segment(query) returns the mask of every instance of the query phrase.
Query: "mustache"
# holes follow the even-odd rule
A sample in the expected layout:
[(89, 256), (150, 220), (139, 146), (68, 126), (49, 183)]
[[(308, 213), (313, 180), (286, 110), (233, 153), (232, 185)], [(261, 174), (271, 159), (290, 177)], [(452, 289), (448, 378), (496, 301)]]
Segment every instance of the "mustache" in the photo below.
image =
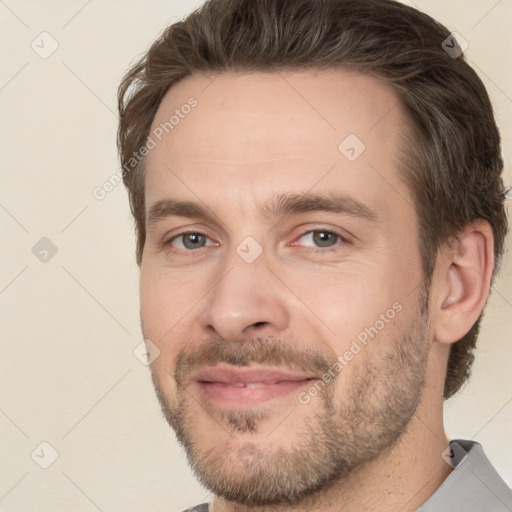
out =
[(200, 368), (214, 366), (223, 363), (234, 366), (246, 367), (253, 363), (260, 364), (265, 366), (285, 368), (289, 370), (297, 370), (320, 377), (330, 369), (338, 360), (336, 355), (329, 356), (316, 349), (307, 347), (299, 349), (288, 342), (276, 338), (259, 336), (254, 338), (237, 341), (214, 340), (198, 347), (190, 348), (188, 342), (178, 354), (174, 374), (174, 378), (179, 389), (184, 387), (191, 372)]

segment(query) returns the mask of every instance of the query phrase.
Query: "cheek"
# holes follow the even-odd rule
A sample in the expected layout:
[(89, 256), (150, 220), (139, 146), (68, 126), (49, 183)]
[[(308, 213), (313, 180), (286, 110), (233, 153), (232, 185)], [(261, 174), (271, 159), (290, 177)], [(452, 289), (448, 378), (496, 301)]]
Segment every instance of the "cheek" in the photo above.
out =
[(140, 310), (144, 336), (153, 342), (160, 351), (160, 355), (155, 364), (155, 369), (163, 365), (167, 368), (171, 367), (183, 343), (187, 341), (186, 323), (188, 310), (190, 310), (189, 300), (184, 300), (185, 296), (191, 297), (189, 294), (184, 294), (182, 289), (169, 276), (162, 273), (152, 272), (143, 268), (141, 272), (140, 283)]
[(390, 253), (381, 252), (379, 260), (370, 261), (361, 259), (351, 262), (344, 267), (325, 266), (319, 271), (301, 273), (299, 278), (294, 280), (294, 291), (303, 304), (297, 305), (296, 318), (303, 326), (303, 331), (315, 324), (324, 332), (326, 341), (337, 356), (342, 356), (349, 350), (346, 360), (360, 358), (354, 354), (359, 348), (353, 346), (353, 342), (359, 342), (362, 348), (366, 348), (365, 343), (380, 341), (385, 344), (396, 335), (397, 321), (403, 319), (417, 293), (411, 293), (420, 281), (421, 273), (419, 265), (414, 269), (411, 262), (406, 272), (400, 269), (403, 262)]
[(140, 301), (141, 317), (143, 322), (145, 335), (150, 338), (154, 337), (155, 341), (161, 338), (165, 331), (166, 323), (168, 326), (169, 318), (168, 314), (173, 310), (172, 303), (172, 294), (170, 294), (168, 288), (165, 284), (163, 279), (159, 279), (148, 271), (142, 270), (140, 280)]
[(146, 328), (150, 329), (160, 337), (164, 336), (170, 329), (174, 330), (179, 328), (180, 324), (184, 323), (190, 314), (193, 314), (194, 306), (198, 304), (205, 292), (202, 288), (201, 281), (205, 280), (197, 273), (183, 272), (165, 269), (161, 265), (150, 263), (142, 266), (140, 278), (140, 299), (141, 315)]
[(396, 299), (393, 283), (387, 278), (382, 265), (365, 264), (360, 262), (352, 263), (344, 267), (324, 267), (319, 271), (304, 273), (299, 278), (294, 280), (294, 292), (304, 306), (299, 305), (301, 311), (309, 310), (308, 317), (312, 315), (325, 324), (329, 331), (340, 341), (354, 335), (371, 321), (375, 321), (380, 313), (384, 313), (393, 303)]

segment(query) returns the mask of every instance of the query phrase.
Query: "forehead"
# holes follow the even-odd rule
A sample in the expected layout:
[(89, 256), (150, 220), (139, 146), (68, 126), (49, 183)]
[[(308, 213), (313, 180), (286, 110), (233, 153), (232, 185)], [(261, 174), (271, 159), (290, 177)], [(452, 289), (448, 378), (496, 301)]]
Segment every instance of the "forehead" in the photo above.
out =
[[(213, 75), (191, 75), (173, 86), (165, 96), (153, 120), (151, 134), (159, 133), (159, 139), (146, 158), (146, 204), (162, 199), (165, 195), (222, 193), (234, 199), (234, 193), (249, 186), (256, 196), (271, 187), (277, 192), (308, 190), (314, 187), (327, 189), (340, 186), (353, 192), (374, 197), (396, 195), (396, 187), (404, 189), (398, 174), (400, 140), (406, 132), (406, 123), (398, 96), (391, 86), (372, 76), (342, 69), (262, 73), (224, 73)], [(183, 107), (194, 103), (194, 108)]]

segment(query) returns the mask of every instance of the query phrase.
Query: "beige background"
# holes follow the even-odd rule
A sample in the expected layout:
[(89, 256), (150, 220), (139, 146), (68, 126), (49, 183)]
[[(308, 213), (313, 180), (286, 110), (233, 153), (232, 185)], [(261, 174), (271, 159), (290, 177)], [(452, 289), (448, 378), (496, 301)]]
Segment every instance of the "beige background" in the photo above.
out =
[[(134, 239), (125, 190), (120, 184), (100, 202), (91, 193), (118, 170), (115, 145), (117, 85), (129, 63), (147, 48), (159, 31), (201, 2), (189, 0), (153, 1), (90, 0), (54, 1), (7, 0), (0, 3), (0, 33), (3, 62), (0, 70), (1, 150), (0, 226), (2, 247), (0, 265), (1, 350), (0, 373), (0, 509), (9, 512), (176, 511), (209, 498), (209, 493), (197, 485), (154, 397), (148, 370), (132, 353), (141, 340), (138, 318), (138, 271), (134, 259)], [(481, 441), (488, 455), (508, 483), (512, 485), (512, 389), (510, 382), (512, 351), (512, 263), (510, 255), (494, 288), (487, 312), (472, 381), (446, 408), (447, 435)], [(503, 138), (508, 184), (512, 184), (512, 65), (512, 0), (415, 0), (414, 4), (464, 36), (469, 44), (468, 54), (491, 93)], [(49, 238), (59, 251), (45, 263), (34, 255), (31, 248), (43, 237)], [(50, 57), (43, 59), (31, 47), (32, 40), (40, 53), (51, 49), (52, 41), (45, 31), (60, 45)], [(52, 449), (44, 441), (60, 454), (47, 470), (37, 465), (51, 462)]]

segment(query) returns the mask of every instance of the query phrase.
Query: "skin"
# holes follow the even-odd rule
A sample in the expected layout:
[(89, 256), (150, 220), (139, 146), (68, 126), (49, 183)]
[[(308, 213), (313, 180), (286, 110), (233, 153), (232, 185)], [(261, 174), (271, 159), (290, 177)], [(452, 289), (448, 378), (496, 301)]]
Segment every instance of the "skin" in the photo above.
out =
[[(368, 460), (353, 459), (351, 470), (295, 505), (287, 503), (250, 507), (218, 495), (213, 499), (213, 512), (255, 510), (278, 511), (299, 510), (318, 511), (414, 511), (432, 494), (452, 470), (440, 456), (448, 444), (442, 420), (444, 378), (450, 345), (460, 339), (476, 320), (487, 299), (493, 263), (492, 234), (487, 222), (474, 222), (440, 250), (430, 288), (428, 315), (421, 300), (423, 274), (418, 244), (418, 227), (411, 190), (400, 180), (400, 148), (408, 128), (394, 89), (375, 78), (341, 69), (319, 71), (191, 76), (173, 86), (162, 100), (151, 129), (164, 122), (193, 95), (199, 103), (146, 157), (145, 199), (148, 211), (156, 202), (168, 199), (196, 202), (206, 208), (212, 219), (170, 215), (148, 225), (141, 267), (140, 293), (143, 333), (161, 352), (150, 368), (164, 410), (180, 441), (189, 442), (189, 457), (240, 486), (259, 471), (272, 476), (272, 467), (300, 448), (306, 462), (309, 454), (301, 443), (326, 415), (329, 403), (335, 419), (341, 422), (341, 412), (361, 404), (368, 416), (395, 400), (408, 409), (399, 422), (387, 410), (380, 421), (398, 432), (369, 456), (378, 422), (355, 424), (351, 415), (343, 435), (358, 435), (358, 446)], [(301, 405), (295, 393), (252, 407), (219, 407), (203, 396), (186, 371), (178, 387), (176, 367), (183, 355), (202, 354), (216, 344), (249, 357), (259, 354), (254, 339), (277, 346), (295, 362), (308, 353), (319, 354), (331, 363), (348, 351), (354, 339), (397, 302), (402, 308), (335, 377), (325, 390)], [(278, 194), (335, 193), (352, 197), (375, 213), (376, 221), (342, 213), (319, 211), (268, 217), (260, 207)], [(355, 161), (349, 161), (337, 147), (350, 134), (356, 134), (367, 148)], [(253, 263), (246, 263), (236, 249), (250, 235), (263, 251)], [(190, 251), (178, 236), (188, 231), (203, 233), (209, 238), (205, 247)], [(313, 230), (340, 234), (331, 247), (315, 247)], [(396, 359), (401, 346), (412, 357), (401, 362)], [(250, 367), (261, 368), (267, 365), (249, 360)], [(310, 368), (316, 379), (322, 375)]]

